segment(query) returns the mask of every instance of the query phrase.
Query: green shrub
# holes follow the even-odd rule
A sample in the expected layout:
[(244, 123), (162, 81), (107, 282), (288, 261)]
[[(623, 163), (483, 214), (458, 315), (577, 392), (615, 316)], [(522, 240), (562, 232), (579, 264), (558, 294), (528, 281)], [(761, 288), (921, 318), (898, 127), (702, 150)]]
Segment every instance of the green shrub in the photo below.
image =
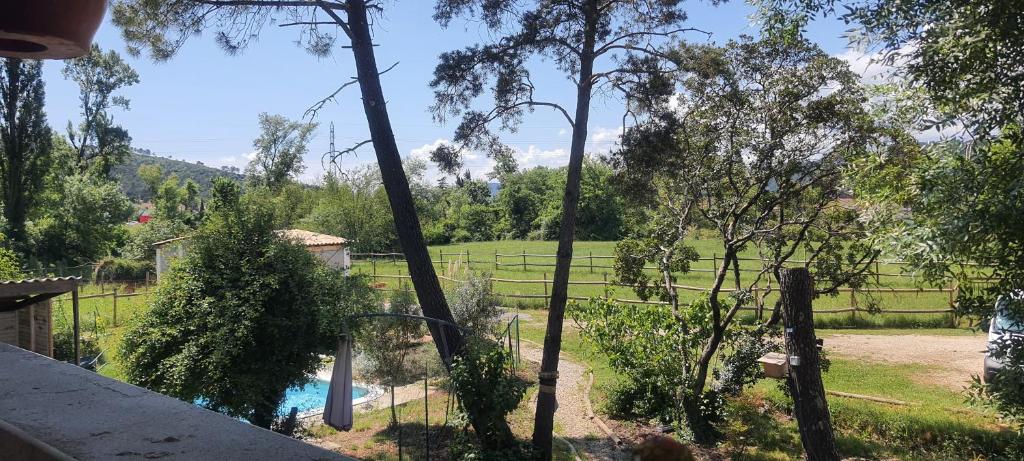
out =
[(523, 397), (528, 385), (508, 371), (509, 355), (495, 343), (491, 341), (470, 338), (463, 353), (454, 358), (450, 373), (450, 380), (466, 413), (477, 418), (472, 423), (483, 451), (496, 453), (516, 447), (515, 439), (505, 418), (511, 412), (517, 408)]
[(365, 277), (346, 277), (329, 267), (298, 244), (281, 239), (275, 231), (273, 210), (255, 201), (241, 200), (238, 185), (224, 181), (215, 181), (210, 212), (193, 239), (189, 253), (175, 263), (162, 279), (152, 306), (124, 334), (120, 352), (127, 381), (191, 402), (201, 400), (205, 407), (247, 420), (269, 429), (287, 388), (306, 383), (321, 364), (318, 354), (333, 354), (345, 315), (370, 310), (375, 299)]
[(99, 262), (94, 272), (94, 280), (98, 281), (102, 280), (107, 281), (132, 281), (145, 280), (150, 273), (155, 273), (155, 262), (146, 260), (135, 260), (129, 259), (108, 257)]

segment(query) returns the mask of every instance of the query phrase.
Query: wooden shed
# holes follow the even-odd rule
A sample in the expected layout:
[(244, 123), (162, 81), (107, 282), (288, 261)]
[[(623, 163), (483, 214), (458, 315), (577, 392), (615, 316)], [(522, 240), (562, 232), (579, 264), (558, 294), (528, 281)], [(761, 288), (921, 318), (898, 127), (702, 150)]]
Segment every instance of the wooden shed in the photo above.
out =
[[(49, 357), (53, 357), (53, 340), (51, 299), (62, 294), (70, 292), (77, 294), (77, 286), (79, 279), (75, 277), (63, 277), (7, 281), (0, 281), (0, 341)], [(77, 321), (77, 296), (75, 296), (75, 317)]]

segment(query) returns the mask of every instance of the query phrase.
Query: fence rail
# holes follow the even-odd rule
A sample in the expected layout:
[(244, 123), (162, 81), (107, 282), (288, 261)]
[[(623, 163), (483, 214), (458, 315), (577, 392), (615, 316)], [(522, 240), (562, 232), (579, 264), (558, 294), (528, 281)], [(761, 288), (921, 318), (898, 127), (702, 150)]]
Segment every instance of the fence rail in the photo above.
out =
[[(500, 253), (496, 251), (486, 255), (493, 256), (493, 260), (472, 259), (470, 251), (447, 252), (438, 249), (438, 259), (432, 259), (432, 264), (441, 267), (453, 262), (465, 263), (471, 270), (475, 266), (492, 268), (496, 271), (502, 268), (518, 268), (524, 271), (533, 267), (549, 268), (557, 265), (552, 262), (541, 262), (531, 261), (527, 258), (557, 258), (556, 254), (528, 253), (524, 251), (519, 253)], [(586, 269), (595, 274), (595, 269), (614, 269), (614, 265), (600, 264), (601, 261), (614, 260), (615, 256), (590, 253), (582, 255), (573, 255), (572, 260), (586, 260), (585, 264), (579, 265), (574, 262), (574, 269)], [(868, 270), (867, 275), (876, 279), (877, 284), (882, 277), (907, 277), (908, 274), (893, 272), (882, 272), (881, 266), (905, 266), (911, 264), (901, 260), (888, 260), (886, 261), (876, 261), (872, 264), (873, 270)], [(391, 262), (395, 266), (400, 260), (404, 261), (404, 253), (386, 252), (384, 253), (352, 253), (351, 258), (369, 260), (375, 269), (378, 259)], [(719, 263), (724, 259), (713, 253), (711, 257), (699, 257), (695, 262), (711, 262), (710, 267), (691, 267), (689, 272), (704, 273), (716, 273), (719, 269)], [(766, 261), (760, 258), (738, 257), (738, 262), (754, 261), (762, 264)], [(738, 272), (757, 273), (762, 270), (740, 267)], [(962, 263), (963, 266), (986, 268), (992, 267), (974, 263)], [(787, 263), (798, 264), (806, 264), (808, 260), (792, 259)], [(660, 270), (655, 266), (644, 266), (644, 270)], [(991, 277), (977, 276), (978, 281), (991, 280)], [(515, 262), (507, 262), (511, 258), (516, 258)]]
[[(860, 313), (895, 314), (952, 314), (956, 315), (955, 302), (958, 287), (954, 285), (949, 287), (921, 288), (838, 288), (837, 292), (850, 294), (851, 307), (825, 309), (827, 308), (814, 309), (815, 313), (823, 314)], [(931, 308), (909, 309), (872, 309), (857, 306), (856, 294), (869, 294), (870, 293), (949, 293), (948, 308), (939, 309)], [(542, 299), (546, 304), (550, 299), (550, 291), (548, 285), (553, 283), (553, 280), (542, 279), (536, 280), (489, 277), (488, 280), (493, 286), (493, 282), (523, 284), (542, 284), (544, 294), (534, 294), (495, 292), (495, 296), (505, 299)], [(619, 303), (650, 305), (669, 305), (666, 301), (617, 298), (602, 296), (590, 297), (569, 295), (568, 300), (584, 301), (594, 298), (604, 299)], [(777, 288), (754, 287), (751, 292), (755, 294), (755, 306), (741, 307), (741, 311), (756, 311), (759, 316), (765, 312), (764, 295), (777, 292)], [(569, 281), (568, 285), (598, 285), (606, 287), (621, 287), (634, 288), (638, 285), (606, 280), (586, 281)], [(410, 280), (412, 276), (399, 274), (368, 274), (375, 282), (379, 279), (390, 280)], [(707, 291), (711, 288), (673, 284), (676, 289), (688, 291)], [(437, 278), (443, 282), (463, 283), (466, 281), (439, 274)], [(374, 288), (384, 291), (397, 291), (401, 289), (381, 285), (374, 283)], [(721, 292), (733, 292), (737, 289), (722, 287)]]

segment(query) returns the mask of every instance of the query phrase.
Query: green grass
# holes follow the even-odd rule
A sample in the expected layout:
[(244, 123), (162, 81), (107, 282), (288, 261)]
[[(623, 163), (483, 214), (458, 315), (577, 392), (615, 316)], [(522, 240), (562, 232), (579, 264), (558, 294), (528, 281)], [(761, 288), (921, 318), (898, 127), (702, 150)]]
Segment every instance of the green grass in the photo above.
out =
[[(79, 317), (81, 334), (84, 340), (97, 341), (102, 354), (98, 371), (102, 375), (120, 380), (124, 380), (117, 355), (121, 336), (124, 332), (126, 325), (135, 317), (146, 309), (153, 296), (152, 292), (135, 296), (126, 297), (120, 296), (130, 292), (127, 285), (102, 285), (89, 284), (80, 286)], [(71, 295), (63, 295), (54, 299), (52, 304), (55, 329), (70, 329), (73, 323), (73, 305)], [(116, 307), (116, 320), (113, 296), (91, 297), (103, 293), (112, 294), (115, 289), (119, 292)], [(139, 293), (147, 288), (137, 288)]]
[[(1003, 455), (1007, 447), (1015, 438), (1014, 432), (999, 423), (997, 416), (989, 410), (969, 404), (965, 394), (942, 387), (923, 384), (916, 377), (928, 375), (930, 368), (924, 365), (894, 365), (838, 359), (833, 359), (830, 370), (823, 375), (825, 389), (905, 401), (912, 404), (901, 406), (835, 396), (827, 396), (840, 452), (845, 457), (863, 457), (875, 459), (986, 459)], [(726, 449), (744, 453), (735, 459), (791, 459), (799, 455), (799, 439), (795, 423), (775, 416), (766, 420), (752, 410), (762, 398), (779, 414), (788, 413), (792, 403), (774, 380), (763, 380), (733, 405), (740, 418), (732, 423), (730, 438)]]
[[(438, 274), (462, 280), (468, 271), (489, 273), (497, 279), (527, 280), (533, 283), (495, 281), (494, 288), (497, 293), (504, 295), (503, 304), (527, 308), (543, 308), (547, 303), (545, 296), (550, 293), (550, 281), (553, 275), (554, 258), (549, 256), (525, 256), (526, 267), (521, 253), (550, 255), (556, 253), (557, 241), (489, 241), (429, 247)], [(888, 327), (901, 328), (934, 328), (953, 325), (953, 319), (947, 314), (917, 314), (883, 313), (887, 309), (910, 310), (936, 310), (949, 308), (949, 292), (905, 292), (884, 291), (872, 293), (841, 293), (837, 296), (824, 296), (814, 301), (817, 310), (850, 308), (854, 305), (863, 308), (874, 304), (883, 310), (881, 314), (818, 313), (816, 321), (824, 327), (856, 326), (870, 328)], [(597, 242), (581, 241), (574, 244), (574, 260), (571, 281), (614, 281), (613, 260), (595, 257), (613, 255), (615, 242)], [(681, 275), (678, 284), (708, 289), (713, 281), (713, 271), (721, 261), (721, 249), (715, 240), (697, 240), (692, 243), (704, 260), (694, 263), (691, 272)], [(387, 276), (408, 275), (407, 267), (401, 258), (381, 257), (371, 259), (358, 259), (353, 262), (354, 271), (379, 275), (378, 281), (390, 288), (397, 286), (400, 280)], [(920, 288), (919, 280), (903, 273), (900, 265), (880, 263), (877, 270), (883, 274), (873, 288), (897, 289)], [(599, 284), (570, 285), (569, 296), (592, 297), (605, 295), (605, 287)], [(741, 277), (750, 278), (759, 267), (759, 261), (741, 260)], [(612, 296), (621, 299), (638, 299), (629, 287), (613, 287)], [(701, 291), (681, 291), (683, 301), (695, 299)], [(778, 297), (776, 292), (765, 297), (765, 305), (770, 308)], [(747, 250), (740, 257), (757, 258), (753, 250)], [(796, 259), (805, 257), (798, 252)], [(452, 282), (442, 281), (446, 287)], [(754, 316), (751, 311), (746, 317)]]
[[(835, 396), (827, 396), (841, 454), (845, 457), (861, 456), (870, 459), (991, 459), (1004, 454), (1007, 447), (1015, 438), (1014, 432), (1000, 423), (998, 417), (989, 409), (969, 404), (965, 393), (922, 383), (931, 369), (925, 365), (896, 365), (832, 358), (830, 370), (822, 375), (826, 389), (912, 402), (910, 406), (897, 406)], [(789, 416), (791, 401), (779, 387), (779, 380), (764, 379), (731, 402), (726, 430), (727, 438), (719, 449), (732, 460), (796, 460), (802, 457), (799, 434), (795, 423)], [(572, 319), (567, 319), (563, 333), (562, 351), (568, 357), (595, 370), (595, 385), (591, 398), (599, 411), (608, 391), (620, 378), (609, 366), (606, 358), (594, 352), (571, 326)], [(819, 330), (819, 335), (862, 333), (897, 335), (903, 334), (966, 335), (977, 334), (966, 329), (907, 330), (882, 329), (878, 330)], [(542, 343), (546, 318), (543, 311), (527, 311), (532, 318), (521, 325), (522, 338)]]

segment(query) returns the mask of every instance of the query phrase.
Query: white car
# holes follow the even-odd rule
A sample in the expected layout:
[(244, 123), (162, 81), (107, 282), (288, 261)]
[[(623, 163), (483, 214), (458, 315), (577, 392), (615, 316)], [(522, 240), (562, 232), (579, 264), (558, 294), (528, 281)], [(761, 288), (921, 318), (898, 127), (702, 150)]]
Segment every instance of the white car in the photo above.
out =
[(995, 312), (990, 323), (987, 347), (984, 363), (984, 381), (989, 383), (1002, 367), (1004, 359), (993, 357), (993, 352), (1000, 343), (1015, 336), (1024, 336), (1024, 319), (1019, 320), (1009, 318), (1008, 304), (1011, 299), (1019, 302), (1024, 301), (1024, 291), (1016, 290), (1008, 296), (1000, 296), (995, 303)]

